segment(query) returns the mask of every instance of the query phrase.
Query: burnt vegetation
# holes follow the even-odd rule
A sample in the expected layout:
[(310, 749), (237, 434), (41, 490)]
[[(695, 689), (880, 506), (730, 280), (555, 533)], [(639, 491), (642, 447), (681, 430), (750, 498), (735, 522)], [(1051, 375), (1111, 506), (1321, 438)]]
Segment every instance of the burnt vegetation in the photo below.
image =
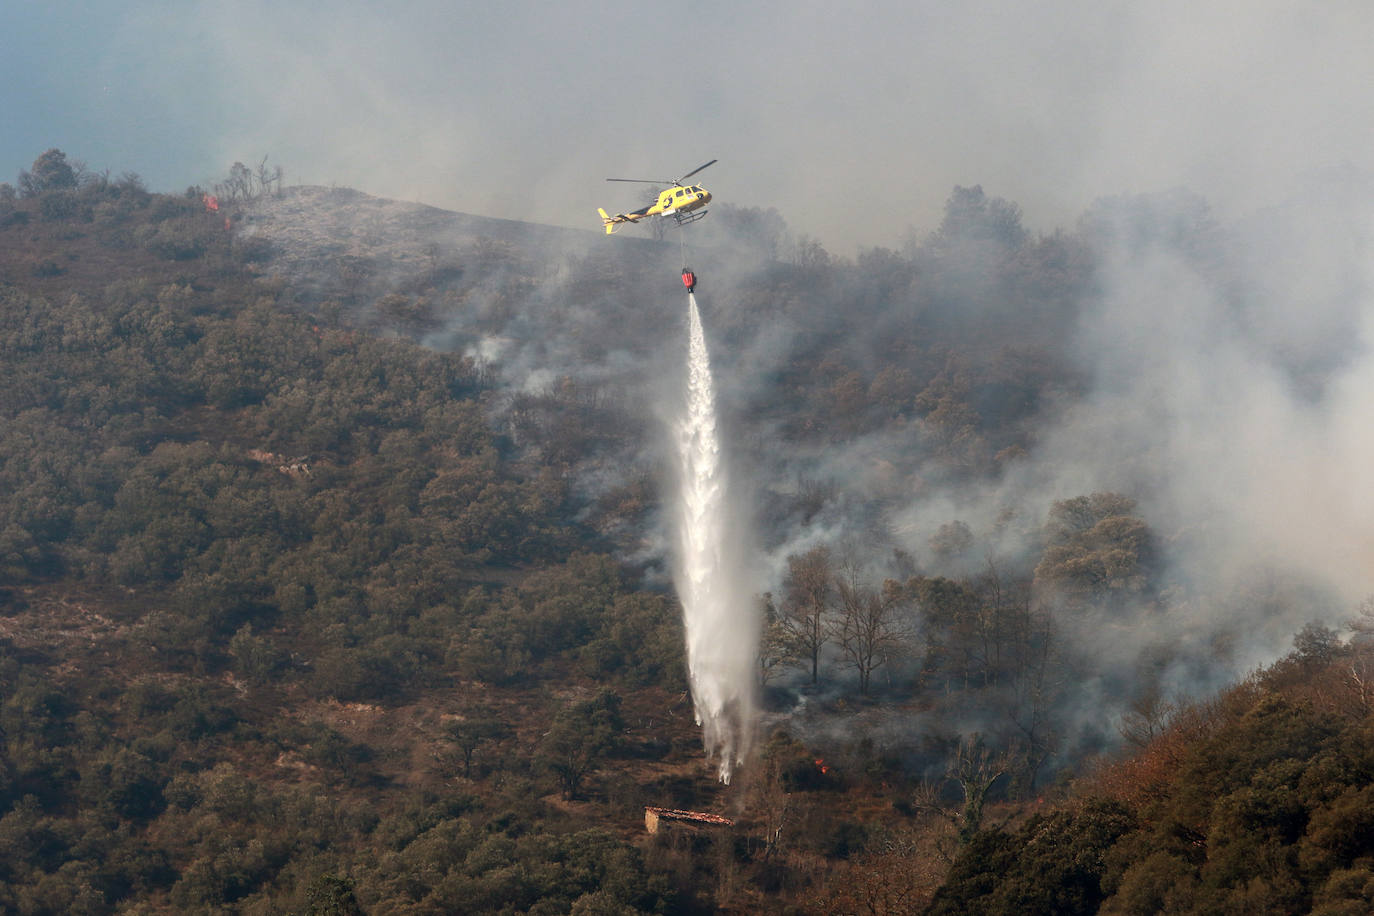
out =
[[(154, 194), (132, 172), (113, 179), (50, 149), (0, 194), (0, 911), (23, 913), (593, 913), (730, 911), (920, 913), (1366, 912), (1373, 906), (1374, 643), (1314, 623), (1297, 634), (1293, 654), (1204, 700), (1169, 694), (1166, 670), (1231, 662), (1229, 644), (1147, 646), (1137, 670), (1109, 672), (1075, 634), (1169, 613), (1171, 587), (1159, 537), (1129, 493), (1081, 493), (989, 532), (950, 518), (919, 556), (837, 543), (791, 554), (766, 610), (759, 672), (771, 727), (731, 788), (715, 784), (689, 711), (679, 607), (642, 547), (662, 500), (644, 447), (654, 419), (636, 369), (579, 375), (579, 363), (615, 366), (662, 332), (636, 293), (666, 277), (653, 243), (604, 249), (565, 239), (561, 263), (541, 261), (549, 231), (485, 220), (403, 252), (386, 250), (384, 226), (358, 230), (366, 255), (345, 246), (309, 257), (255, 226), (268, 199), (292, 200), (279, 168), (234, 166), (211, 210), (204, 189)], [(1035, 238), (1012, 203), (958, 187), (937, 232), (906, 247), (835, 258), (813, 241), (791, 239), (776, 212), (715, 207), (722, 305), (712, 316), (725, 372), (757, 384), (722, 393), (739, 428), (770, 431), (744, 443), (745, 462), (764, 470), (778, 448), (804, 453), (896, 432), (917, 451), (870, 470), (862, 500), (822, 467), (759, 492), (759, 527), (775, 549), (788, 529), (843, 510), (883, 525), (882, 504), (899, 490), (988, 480), (1016, 462), (1084, 383), (1062, 345), (1092, 287), (1100, 226)], [(726, 812), (733, 828), (643, 832), (644, 806)], [(1301, 620), (1329, 610), (1307, 592), (1278, 583), (1255, 594)], [(784, 322), (792, 336), (780, 362), (751, 366), (768, 323)], [(1086, 682), (1120, 717), (1087, 722), (1074, 695)], [(512, 381), (537, 355), (548, 371)], [(1032, 548), (1001, 549), (1015, 527)]]

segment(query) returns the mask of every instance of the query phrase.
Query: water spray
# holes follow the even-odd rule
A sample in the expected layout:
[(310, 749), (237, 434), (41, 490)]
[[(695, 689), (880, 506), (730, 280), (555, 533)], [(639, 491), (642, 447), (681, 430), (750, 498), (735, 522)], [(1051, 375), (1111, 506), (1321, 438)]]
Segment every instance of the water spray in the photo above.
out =
[(755, 712), (755, 666), (759, 635), (758, 614), (747, 577), (741, 516), (731, 502), (716, 420), (714, 386), (704, 332), (694, 293), (689, 285), (688, 376), (685, 409), (677, 427), (680, 487), (679, 498), (679, 557), (675, 577), (684, 612), (689, 674), (697, 724), (701, 725), (708, 758), (716, 759), (720, 781), (728, 784), (735, 766), (743, 761), (751, 743)]

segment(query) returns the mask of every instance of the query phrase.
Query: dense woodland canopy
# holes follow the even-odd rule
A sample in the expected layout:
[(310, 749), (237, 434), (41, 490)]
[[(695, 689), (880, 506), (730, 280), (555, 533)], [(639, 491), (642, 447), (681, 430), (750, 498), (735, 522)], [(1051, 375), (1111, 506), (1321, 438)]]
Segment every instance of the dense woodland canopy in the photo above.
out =
[[(197, 187), (182, 195), (152, 194), (132, 172), (112, 180), (51, 149), (0, 194), (0, 830), (0, 909), (19, 913), (874, 912), (1366, 912), (1373, 905), (1371, 644), (1313, 622), (1296, 635), (1293, 653), (1215, 693), (1177, 691), (1179, 673), (1232, 665), (1235, 633), (1219, 628), (1203, 646), (1148, 633), (1183, 605), (1165, 541), (1132, 492), (1069, 493), (1036, 517), (1010, 511), (992, 531), (958, 518), (938, 518), (917, 552), (891, 531), (901, 494), (992, 481), (1037, 447), (1041, 430), (1085, 392), (1083, 366), (1062, 346), (1096, 288), (1108, 235), (1164, 234), (1208, 264), (1217, 230), (1195, 197), (1103, 202), (1071, 233), (1033, 236), (1013, 203), (958, 187), (931, 236), (845, 260), (790, 234), (778, 213), (721, 207), (696, 253), (718, 265), (704, 283), (741, 465), (758, 479), (758, 537), (781, 562), (763, 608), (761, 749), (729, 789), (715, 784), (690, 715), (679, 610), (652, 545), (662, 524), (649, 365), (664, 359), (663, 317), (642, 306), (676, 252), (650, 242), (610, 249), (494, 221), (402, 246), (374, 219), (360, 256), (337, 226), (316, 227), (335, 247), (288, 241), (277, 211), (299, 199), (368, 206), (349, 193), (282, 190), (280, 174), (235, 165), (212, 212)], [(1325, 596), (1279, 577), (1248, 594), (1282, 620), (1330, 617)], [(643, 832), (644, 805), (721, 811), (737, 821), (731, 830)], [(1103, 632), (1138, 649), (1126, 670), (1092, 637)], [(886, 442), (856, 478), (834, 458)], [(791, 544), (843, 515), (849, 536)]]

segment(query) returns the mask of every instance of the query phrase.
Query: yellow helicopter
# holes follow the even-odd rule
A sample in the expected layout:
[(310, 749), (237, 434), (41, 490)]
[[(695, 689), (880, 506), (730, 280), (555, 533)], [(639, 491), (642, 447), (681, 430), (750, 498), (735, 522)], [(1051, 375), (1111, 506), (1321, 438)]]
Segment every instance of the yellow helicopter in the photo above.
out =
[(699, 185), (684, 185), (684, 181), (718, 161), (714, 159), (679, 178), (670, 180), (652, 180), (611, 178), (606, 181), (645, 183), (660, 185), (667, 184), (672, 186), (660, 192), (655, 203), (634, 212), (609, 215), (604, 208), (599, 210), (607, 235), (614, 233), (617, 226), (654, 216), (673, 217), (681, 226), (705, 216), (707, 212), (703, 208), (712, 198), (711, 193)]

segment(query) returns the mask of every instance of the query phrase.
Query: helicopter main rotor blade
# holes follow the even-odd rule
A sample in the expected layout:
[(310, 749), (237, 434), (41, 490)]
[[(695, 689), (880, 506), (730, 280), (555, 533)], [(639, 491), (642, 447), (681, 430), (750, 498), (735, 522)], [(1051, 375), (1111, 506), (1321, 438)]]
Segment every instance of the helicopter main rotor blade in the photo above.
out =
[(717, 159), (713, 159), (678, 179), (674, 184), (681, 184), (688, 178), (698, 173), (718, 161)]
[(719, 161), (717, 159), (713, 159), (679, 178), (675, 179), (663, 179), (659, 180), (639, 179), (607, 178), (608, 181), (657, 184), (660, 185), (681, 185), (687, 179)]

